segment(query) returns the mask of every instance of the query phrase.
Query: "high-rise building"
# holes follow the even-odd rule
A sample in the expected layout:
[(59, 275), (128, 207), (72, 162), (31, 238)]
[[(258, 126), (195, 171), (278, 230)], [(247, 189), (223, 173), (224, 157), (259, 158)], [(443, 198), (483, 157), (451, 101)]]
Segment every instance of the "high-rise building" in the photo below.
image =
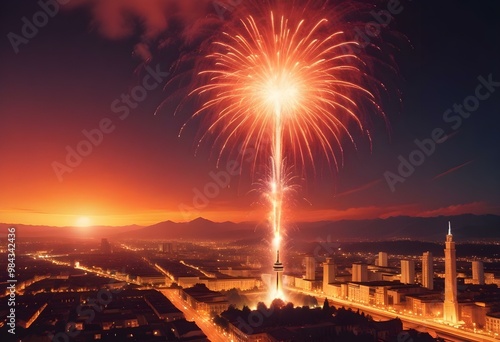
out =
[(388, 265), (388, 254), (385, 252), (379, 252), (378, 255), (378, 266), (387, 267)]
[(433, 290), (434, 286), (434, 273), (433, 256), (431, 252), (424, 252), (422, 258), (422, 286), (430, 290)]
[(446, 236), (445, 249), (444, 251), (445, 255), (445, 297), (443, 309), (443, 318), (445, 322), (456, 323), (459, 321), (458, 314), (457, 289), (456, 259), (455, 241), (454, 243), (453, 238), (451, 232), (451, 224), (449, 221), (449, 226), (448, 235)]
[(323, 264), (323, 287), (325, 287), (325, 285), (329, 284), (335, 281), (336, 273), (336, 266), (332, 259), (333, 258), (326, 258), (326, 260)]
[(415, 264), (414, 260), (401, 260), (401, 283), (406, 284), (414, 284), (415, 282)]
[(367, 264), (359, 263), (354, 263), (352, 266), (352, 281), (355, 282), (367, 282), (368, 280), (368, 269)]
[(305, 257), (306, 270), (305, 279), (310, 280), (314, 280), (316, 279), (315, 275), (316, 267), (316, 263), (314, 257), (310, 256), (306, 256), (308, 257)]
[(478, 261), (476, 260), (477, 261), (472, 261), (472, 274), (473, 284), (475, 284), (484, 285), (485, 283), (484, 266), (482, 261)]

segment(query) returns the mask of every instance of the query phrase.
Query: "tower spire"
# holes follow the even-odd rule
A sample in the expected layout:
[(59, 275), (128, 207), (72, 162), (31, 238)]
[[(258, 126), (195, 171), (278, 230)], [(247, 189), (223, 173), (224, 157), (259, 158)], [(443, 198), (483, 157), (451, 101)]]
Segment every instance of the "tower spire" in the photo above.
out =
[(459, 321), (457, 294), (457, 282), (456, 259), (456, 255), (455, 242), (453, 241), (453, 237), (451, 233), (451, 223), (449, 220), (449, 225), (448, 234), (446, 238), (444, 253), (445, 255), (445, 289), (444, 294), (445, 296), (443, 306), (443, 317), (444, 321), (455, 324)]

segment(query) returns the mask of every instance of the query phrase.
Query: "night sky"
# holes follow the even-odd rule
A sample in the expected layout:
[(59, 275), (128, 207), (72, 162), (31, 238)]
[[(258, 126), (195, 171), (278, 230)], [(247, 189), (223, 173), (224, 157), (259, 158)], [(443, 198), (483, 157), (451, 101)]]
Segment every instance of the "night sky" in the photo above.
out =
[[(186, 221), (200, 216), (217, 221), (265, 220), (265, 207), (258, 204), (247, 171), (241, 176), (231, 176), (230, 186), (217, 189), (217, 195), (205, 200), (198, 195), (212, 179), (210, 174), (221, 172), (207, 147), (195, 156), (195, 126), (179, 138), (178, 132), (195, 106), (188, 103), (177, 115), (173, 115), (182, 93), (173, 86), (162, 89), (171, 76), (161, 76), (179, 57), (196, 55), (201, 38), (213, 35), (202, 23), (208, 23), (215, 35), (221, 18), (229, 17), (231, 10), (223, 12), (210, 1), (71, 0), (32, 35), (14, 47), (11, 33), (22, 36), (23, 16), (30, 22), (42, 6), (34, 1), (3, 0), (1, 4), (0, 85), (0, 222), (49, 225), (100, 224), (104, 225), (149, 224), (165, 220)], [(388, 104), (386, 110), (390, 124), (390, 132), (378, 120), (373, 123), (372, 152), (365, 141), (355, 152), (350, 146), (346, 148), (344, 167), (337, 172), (330, 172), (323, 161), (318, 161), (319, 173), (305, 181), (290, 220), (359, 219), (402, 215), (427, 216), (464, 214), (500, 214), (500, 136), (499, 132), (500, 116), (500, 5), (495, 1), (402, 1), (400, 12), (391, 20), (390, 29), (400, 35), (392, 52), (399, 68), (396, 83), (402, 92), (400, 105)], [(398, 175), (399, 155), (408, 160), (417, 147), (415, 140), (424, 141), (441, 130), (447, 139), (436, 147), (408, 177)], [(88, 154), (63, 171), (55, 172), (55, 165), (67, 165), (67, 148), (74, 149), (86, 138), (83, 132), (100, 128), (106, 132), (94, 142)], [(122, 98), (158, 66), (160, 73), (150, 77), (150, 87), (143, 101), (124, 110)], [(387, 8), (388, 2), (379, 1), (378, 10)], [(453, 105), (465, 103), (463, 114)], [(388, 171), (392, 174), (392, 190), (387, 181)], [(224, 170), (231, 156), (219, 165)]]

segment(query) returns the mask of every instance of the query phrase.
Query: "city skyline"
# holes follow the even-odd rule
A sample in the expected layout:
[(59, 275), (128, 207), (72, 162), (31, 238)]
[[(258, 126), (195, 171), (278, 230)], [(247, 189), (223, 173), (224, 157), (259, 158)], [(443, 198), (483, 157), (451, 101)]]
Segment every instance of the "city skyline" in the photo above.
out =
[[(493, 255), (498, 242), (463, 241), (456, 246), (449, 226), (442, 224), (431, 227), (439, 232), (441, 242), (432, 244), (445, 253), (435, 253), (431, 260), (434, 267), (431, 277), (432, 290), (424, 284), (425, 267), (421, 252), (430, 249), (429, 243), (413, 241), (413, 247), (409, 248), (410, 240), (355, 242), (296, 241), (293, 248), (287, 249), (286, 268), (282, 275), (284, 303), (273, 301), (268, 297), (268, 288), (275, 279), (268, 262), (269, 247), (258, 240), (208, 241), (192, 242), (188, 239), (166, 239), (125, 235), (99, 239), (79, 238), (18, 238), (16, 262), (16, 297), (9, 296), (9, 287), (4, 290), (0, 311), (4, 312), (8, 297), (16, 301), (15, 323), (3, 320), (6, 327), (0, 333), (14, 332), (20, 336), (33, 337), (49, 332), (60, 339), (70, 336), (99, 336), (103, 340), (126, 335), (140, 341), (149, 333), (162, 337), (174, 333), (173, 339), (183, 341), (182, 331), (197, 335), (200, 341), (226, 341), (228, 337), (247, 341), (262, 335), (273, 336), (282, 328), (276, 318), (295, 307), (294, 312), (288, 319), (297, 320), (306, 309), (309, 320), (302, 318), (298, 326), (287, 324), (285, 329), (299, 341), (306, 340), (301, 331), (306, 321), (308, 334), (327, 335), (330, 341), (337, 336), (333, 329), (325, 331), (325, 327), (342, 327), (347, 322), (321, 318), (317, 313), (331, 310), (341, 316), (344, 311), (356, 313), (377, 331), (385, 331), (387, 340), (412, 336), (440, 341), (444, 338), (453, 341), (494, 341), (500, 332), (497, 325), (500, 321), (498, 295), (500, 260)], [(74, 333), (52, 323), (61, 309), (70, 314), (66, 324), (76, 324)], [(450, 319), (445, 312), (450, 303), (454, 311)], [(200, 224), (209, 229), (209, 221), (200, 220)], [(81, 315), (95, 310), (90, 319)], [(89, 298), (98, 298), (94, 305), (89, 305)]]

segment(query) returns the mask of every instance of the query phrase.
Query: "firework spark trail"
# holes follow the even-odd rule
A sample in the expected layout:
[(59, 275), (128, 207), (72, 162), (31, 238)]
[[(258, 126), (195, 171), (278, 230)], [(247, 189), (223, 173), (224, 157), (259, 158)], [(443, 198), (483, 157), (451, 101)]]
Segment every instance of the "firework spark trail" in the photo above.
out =
[[(198, 73), (208, 81), (190, 93), (208, 97), (199, 110), (194, 113), (193, 118), (203, 115), (209, 120), (208, 128), (198, 141), (198, 146), (210, 136), (214, 138), (214, 145), (220, 146), (219, 160), (226, 150), (231, 150), (239, 140), (246, 149), (252, 141), (257, 151), (253, 166), (260, 157), (265, 156), (271, 160), (270, 177), (267, 196), (271, 205), (270, 220), (273, 229), (276, 260), (274, 270), (278, 273), (283, 270), (279, 255), (281, 235), (283, 227), (282, 211), (285, 193), (288, 185), (284, 174), (285, 162), (292, 160), (294, 165), (311, 165), (314, 170), (314, 159), (317, 154), (323, 155), (329, 164), (338, 168), (343, 162), (342, 138), (346, 137), (354, 144), (353, 127), (361, 133), (365, 133), (360, 102), (366, 102), (384, 116), (375, 100), (375, 96), (362, 85), (367, 76), (364, 70), (366, 64), (357, 56), (344, 52), (349, 45), (359, 45), (354, 41), (346, 40), (342, 30), (333, 31), (327, 18), (312, 22), (292, 16), (277, 15), (271, 10), (268, 17), (258, 21), (250, 14), (212, 43), (213, 52), (206, 56), (211, 65)], [(281, 295), (278, 277), (275, 298)], [(264, 144), (267, 140), (271, 142), (269, 147)]]

